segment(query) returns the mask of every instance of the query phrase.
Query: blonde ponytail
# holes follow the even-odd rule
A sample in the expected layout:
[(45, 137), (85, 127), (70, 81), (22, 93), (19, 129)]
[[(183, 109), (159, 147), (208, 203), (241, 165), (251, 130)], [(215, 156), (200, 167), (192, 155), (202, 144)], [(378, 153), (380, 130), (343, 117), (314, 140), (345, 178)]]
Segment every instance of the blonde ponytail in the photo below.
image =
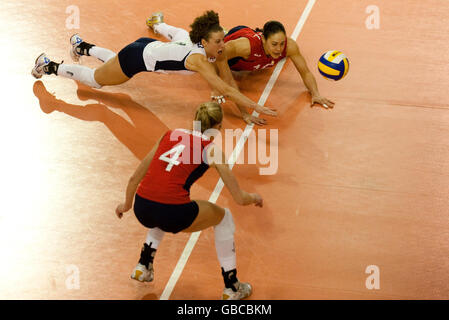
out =
[(200, 121), (201, 125), (201, 131), (202, 133), (207, 130), (211, 128), (215, 125), (221, 123), (223, 118), (223, 113), (220, 104), (213, 102), (207, 102), (200, 105), (197, 110), (195, 116), (195, 121)]

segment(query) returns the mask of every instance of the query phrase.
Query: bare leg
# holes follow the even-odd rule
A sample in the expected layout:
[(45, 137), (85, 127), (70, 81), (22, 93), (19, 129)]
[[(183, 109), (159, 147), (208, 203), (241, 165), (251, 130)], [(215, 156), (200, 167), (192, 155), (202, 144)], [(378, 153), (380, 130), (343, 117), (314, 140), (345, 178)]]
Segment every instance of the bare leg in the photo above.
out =
[(191, 226), (181, 232), (194, 232), (202, 230), (216, 225), (220, 223), (223, 218), (225, 214), (225, 210), (222, 208), (208, 201), (200, 200), (195, 200), (199, 207), (199, 212), (197, 217)]
[(95, 70), (94, 77), (96, 82), (103, 86), (108, 85), (116, 85), (121, 84), (129, 80), (130, 78), (126, 76), (123, 72), (119, 62), (118, 55), (117, 55), (110, 59), (101, 66)]

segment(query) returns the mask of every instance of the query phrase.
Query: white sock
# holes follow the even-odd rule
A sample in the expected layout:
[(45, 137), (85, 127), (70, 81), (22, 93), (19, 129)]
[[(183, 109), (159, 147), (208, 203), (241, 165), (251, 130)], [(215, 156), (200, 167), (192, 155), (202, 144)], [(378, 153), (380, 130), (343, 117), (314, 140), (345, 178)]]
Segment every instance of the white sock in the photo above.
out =
[(236, 268), (236, 257), (234, 239), (234, 233), (235, 227), (233, 221), (231, 212), (226, 208), (224, 217), (220, 223), (214, 227), (215, 239), (215, 244), (217, 255), (220, 265), (224, 270), (226, 272)]
[(95, 57), (105, 63), (106, 62), (112, 58), (116, 56), (116, 53), (108, 49), (96, 46), (94, 46), (89, 49), (89, 55)]
[(190, 40), (189, 33), (185, 30), (181, 28), (177, 28), (166, 24), (167, 23), (161, 23), (154, 25), (154, 30), (169, 40), (173, 42), (176, 41), (181, 41)]
[(165, 232), (160, 229), (156, 227), (157, 228), (153, 228), (149, 229), (145, 243), (154, 249), (157, 249), (159, 244), (162, 240), (165, 233)]
[(64, 64), (60, 64), (58, 68), (58, 72), (56, 73), (60, 76), (68, 78), (82, 82), (82, 83), (94, 88), (101, 88), (102, 86), (96, 82), (94, 77), (95, 69), (92, 69), (85, 66), (80, 65)]

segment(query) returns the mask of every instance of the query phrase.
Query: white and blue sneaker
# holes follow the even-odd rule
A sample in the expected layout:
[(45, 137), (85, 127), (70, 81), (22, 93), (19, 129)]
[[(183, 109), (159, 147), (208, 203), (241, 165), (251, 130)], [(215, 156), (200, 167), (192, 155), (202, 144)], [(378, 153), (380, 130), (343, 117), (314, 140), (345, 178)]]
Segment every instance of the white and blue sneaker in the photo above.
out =
[(79, 62), (81, 55), (77, 50), (77, 48), (83, 41), (81, 37), (77, 34), (73, 34), (70, 38), (70, 42), (71, 46), (70, 51), (70, 55), (71, 57), (74, 62)]
[(51, 61), (46, 55), (45, 53), (41, 53), (37, 58), (35, 62), (35, 65), (31, 72), (31, 73), (36, 79), (40, 79), (42, 76), (42, 75), (46, 74), (44, 67), (49, 65)]
[(152, 263), (149, 264), (149, 268), (146, 268), (146, 266), (139, 263), (138, 263), (136, 267), (135, 267), (131, 276), (131, 278), (141, 282), (149, 282), (153, 281), (154, 277), (154, 271)]
[(245, 298), (252, 294), (252, 289), (251, 284), (238, 281), (234, 284), (235, 289), (236, 287), (236, 291), (235, 291), (230, 288), (225, 288), (223, 291), (222, 296), (222, 300), (240, 300)]

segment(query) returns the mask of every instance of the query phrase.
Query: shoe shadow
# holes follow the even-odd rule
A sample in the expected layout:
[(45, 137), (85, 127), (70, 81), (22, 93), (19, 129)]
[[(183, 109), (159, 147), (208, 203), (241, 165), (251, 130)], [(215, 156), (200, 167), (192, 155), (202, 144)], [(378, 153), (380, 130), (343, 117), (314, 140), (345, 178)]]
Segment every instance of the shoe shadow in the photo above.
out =
[(152, 293), (150, 293), (145, 295), (140, 299), (143, 300), (159, 300), (159, 298), (156, 294)]
[[(125, 145), (138, 159), (142, 160), (151, 149), (163, 133), (167, 131), (168, 127), (163, 123), (150, 111), (141, 105), (132, 100), (128, 95), (120, 93), (111, 93), (99, 91), (78, 83), (78, 88), (77, 93), (80, 100), (86, 100), (93, 99), (100, 103), (88, 104), (84, 106), (70, 104), (58, 99), (47, 90), (41, 81), (35, 81), (33, 88), (34, 95), (39, 99), (40, 107), (43, 112), (48, 114), (54, 111), (58, 111), (79, 119), (86, 121), (99, 121), (103, 123), (121, 143)], [(120, 109), (128, 116), (131, 122), (118, 114), (110, 110), (109, 107)]]

